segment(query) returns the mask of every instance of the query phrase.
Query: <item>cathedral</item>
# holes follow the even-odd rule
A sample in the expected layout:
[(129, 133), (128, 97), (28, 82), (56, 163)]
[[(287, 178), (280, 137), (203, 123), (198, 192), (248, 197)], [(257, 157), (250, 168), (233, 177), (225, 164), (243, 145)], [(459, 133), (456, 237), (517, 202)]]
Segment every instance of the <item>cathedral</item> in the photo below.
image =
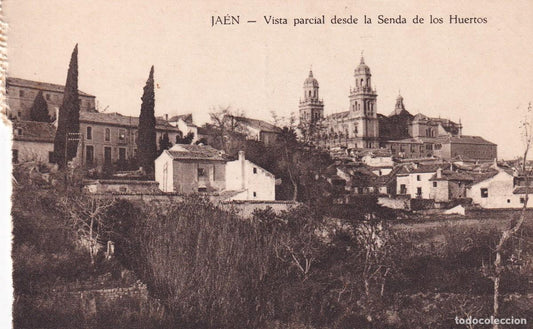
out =
[(349, 109), (345, 111), (324, 115), (324, 101), (319, 98), (319, 84), (312, 71), (304, 82), (304, 98), (300, 99), (299, 106), (300, 129), (312, 143), (326, 149), (336, 148), (357, 149), (385, 149), (398, 158), (412, 159), (417, 158), (467, 159), (476, 161), (480, 160), (489, 161), (497, 157), (497, 145), (477, 136), (462, 136), (462, 125), (448, 119), (428, 117), (420, 113), (413, 115), (406, 110), (403, 97), (398, 95), (394, 109), (389, 116), (378, 113), (376, 104), (377, 96), (376, 90), (371, 85), (371, 71), (362, 56), (360, 62), (354, 72), (355, 86), (350, 88), (349, 101)]

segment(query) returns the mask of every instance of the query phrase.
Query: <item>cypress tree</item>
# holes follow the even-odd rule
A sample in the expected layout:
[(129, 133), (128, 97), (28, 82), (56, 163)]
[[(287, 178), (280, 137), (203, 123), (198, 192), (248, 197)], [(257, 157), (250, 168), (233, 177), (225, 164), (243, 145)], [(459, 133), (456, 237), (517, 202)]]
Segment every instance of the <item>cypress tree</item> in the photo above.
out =
[[(63, 102), (59, 109), (58, 118), (58, 125), (54, 142), (54, 153), (56, 162), (60, 167), (64, 166), (66, 162), (71, 160), (75, 157), (77, 152), (78, 140), (70, 140), (66, 144), (67, 134), (72, 133), (79, 133), (79, 114), (80, 108), (79, 103), (78, 80), (78, 46), (77, 43), (72, 53), (66, 80), (63, 98)], [(67, 148), (67, 156), (65, 160), (65, 148)]]
[(154, 161), (157, 156), (156, 124), (155, 114), (154, 110), (155, 104), (154, 81), (154, 68), (152, 65), (149, 76), (143, 91), (142, 101), (139, 119), (138, 133), (138, 137), (137, 141), (138, 145), (138, 158), (140, 166), (147, 172), (149, 173), (153, 172), (154, 165)]
[(47, 103), (43, 96), (43, 92), (40, 90), (35, 98), (31, 108), (30, 109), (30, 117), (32, 121), (45, 122), (50, 122), (50, 116), (49, 116)]

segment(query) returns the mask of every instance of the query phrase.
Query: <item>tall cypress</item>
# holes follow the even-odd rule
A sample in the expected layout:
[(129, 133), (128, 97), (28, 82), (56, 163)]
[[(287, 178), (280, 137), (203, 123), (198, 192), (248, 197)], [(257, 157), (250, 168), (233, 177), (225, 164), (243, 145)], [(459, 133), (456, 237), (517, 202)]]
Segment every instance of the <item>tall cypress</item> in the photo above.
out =
[(139, 163), (145, 171), (149, 173), (153, 172), (154, 166), (154, 161), (157, 156), (156, 124), (155, 113), (155, 104), (154, 81), (154, 68), (152, 65), (149, 76), (143, 91), (142, 101), (139, 119), (138, 134), (137, 145), (138, 143), (138, 157)]
[(50, 117), (48, 111), (48, 106), (46, 101), (44, 98), (42, 90), (40, 90), (35, 98), (31, 108), (30, 109), (30, 117), (32, 121), (45, 122), (50, 122)]
[[(63, 167), (67, 161), (71, 160), (76, 156), (78, 144), (78, 140), (70, 137), (67, 144), (67, 134), (79, 133), (79, 114), (80, 108), (78, 86), (78, 45), (76, 44), (71, 56), (65, 87), (63, 98), (63, 102), (59, 109), (58, 118), (58, 125), (54, 142), (54, 151), (55, 159), (59, 166)], [(65, 147), (67, 150), (67, 156), (65, 160)]]

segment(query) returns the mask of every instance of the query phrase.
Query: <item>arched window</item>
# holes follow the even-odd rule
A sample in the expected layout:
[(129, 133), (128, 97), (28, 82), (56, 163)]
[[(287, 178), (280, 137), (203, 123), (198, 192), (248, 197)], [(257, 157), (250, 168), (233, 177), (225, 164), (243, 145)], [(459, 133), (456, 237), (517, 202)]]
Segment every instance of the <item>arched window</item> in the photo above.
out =
[(105, 141), (110, 141), (110, 130), (109, 128), (105, 128)]
[(309, 96), (310, 98), (312, 93), (310, 89), (309, 94)]

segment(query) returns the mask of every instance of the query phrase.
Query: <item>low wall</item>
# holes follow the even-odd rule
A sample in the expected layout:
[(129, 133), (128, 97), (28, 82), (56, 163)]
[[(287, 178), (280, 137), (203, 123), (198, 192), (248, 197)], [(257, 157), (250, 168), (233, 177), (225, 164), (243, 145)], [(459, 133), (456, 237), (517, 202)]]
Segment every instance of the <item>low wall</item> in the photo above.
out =
[(275, 212), (278, 213), (282, 211), (287, 211), (292, 208), (296, 207), (300, 204), (298, 202), (288, 201), (226, 201), (218, 203), (222, 208), (229, 209), (233, 209), (237, 211), (241, 216), (245, 217), (249, 217), (253, 214), (254, 210), (258, 209), (263, 210), (269, 207)]

